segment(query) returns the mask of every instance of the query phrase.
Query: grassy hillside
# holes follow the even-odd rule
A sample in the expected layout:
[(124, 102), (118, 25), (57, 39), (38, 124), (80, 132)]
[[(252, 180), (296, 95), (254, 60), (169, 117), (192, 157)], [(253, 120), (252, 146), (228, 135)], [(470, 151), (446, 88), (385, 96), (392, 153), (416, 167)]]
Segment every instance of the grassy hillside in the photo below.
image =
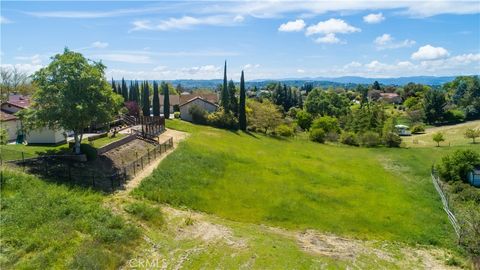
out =
[(476, 129), (480, 129), (480, 119), (475, 121), (470, 121), (465, 123), (454, 125), (437, 127), (427, 128), (424, 134), (413, 135), (408, 137), (403, 137), (403, 142), (409, 147), (435, 147), (437, 143), (432, 140), (432, 135), (437, 132), (442, 132), (444, 135), (445, 141), (440, 144), (446, 146), (464, 146), (470, 144), (472, 140), (464, 137), (465, 131), (470, 128)]
[[(366, 239), (398, 240), (410, 243), (449, 245), (455, 236), (441, 207), (440, 201), (428, 178), (429, 168), (434, 158), (439, 156), (433, 152), (417, 152), (407, 149), (370, 149), (312, 143), (302, 139), (283, 140), (192, 125), (179, 121), (171, 121), (167, 124), (173, 128), (190, 132), (192, 136), (174, 153), (165, 160), (150, 177), (146, 179), (134, 193), (138, 197), (142, 197), (176, 206), (185, 206), (236, 221), (275, 225), (291, 229), (304, 229), (308, 228)], [(450, 152), (451, 148), (437, 150)]]
[(1, 192), (1, 216), (0, 220), (1, 236), (1, 242), (0, 265), (2, 269), (114, 269), (123, 264), (130, 253), (130, 248), (136, 244), (139, 233), (137, 229), (125, 223), (123, 219), (102, 207), (103, 196), (90, 191), (80, 190), (70, 190), (65, 187), (47, 183), (33, 176), (4, 170)]

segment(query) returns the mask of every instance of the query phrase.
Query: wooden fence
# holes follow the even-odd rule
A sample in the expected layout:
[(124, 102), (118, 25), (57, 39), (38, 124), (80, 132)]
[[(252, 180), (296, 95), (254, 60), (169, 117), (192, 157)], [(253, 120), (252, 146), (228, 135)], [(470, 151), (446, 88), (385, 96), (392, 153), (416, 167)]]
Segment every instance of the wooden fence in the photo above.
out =
[(449, 219), (456, 233), (458, 238), (460, 237), (461, 228), (458, 223), (458, 221), (451, 209), (450, 209), (448, 197), (444, 191), (443, 186), (436, 172), (434, 167), (432, 166), (431, 174), (432, 182), (442, 201), (444, 211), (446, 212)]
[(165, 143), (155, 145), (154, 149), (150, 149), (143, 155), (138, 157), (132, 162), (117, 168), (115, 172), (111, 174), (103, 174), (89, 168), (81, 163), (70, 160), (65, 160), (63, 156), (41, 156), (22, 160), (10, 161), (8, 163), (23, 167), (24, 170), (28, 170), (30, 173), (43, 176), (45, 179), (77, 186), (83, 186), (106, 192), (112, 192), (126, 184), (127, 181), (132, 178), (144, 169), (150, 163), (173, 147), (173, 138), (169, 138)]

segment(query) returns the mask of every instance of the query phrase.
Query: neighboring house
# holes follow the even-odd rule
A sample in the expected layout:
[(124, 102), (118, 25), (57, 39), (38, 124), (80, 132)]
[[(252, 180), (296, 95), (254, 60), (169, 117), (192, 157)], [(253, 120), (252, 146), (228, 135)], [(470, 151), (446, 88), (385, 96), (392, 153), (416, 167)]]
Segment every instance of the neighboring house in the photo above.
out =
[(395, 129), (396, 128), (399, 135), (402, 136), (410, 136), (411, 134), (410, 130), (409, 132), (409, 127), (405, 125), (395, 125)]
[[(172, 114), (174, 111), (174, 107), (175, 105), (179, 106), (180, 104), (180, 96), (178, 95), (169, 95), (170, 111)], [(160, 103), (160, 113), (163, 114), (164, 106), (164, 95), (159, 95)]]
[(192, 99), (197, 98), (195, 97), (200, 97), (205, 100), (210, 102), (211, 103), (218, 104), (218, 96), (216, 93), (202, 94), (198, 94), (182, 93), (180, 96), (179, 104), (183, 104), (187, 102)]
[(197, 96), (193, 98), (180, 105), (180, 116), (182, 120), (188, 121), (192, 122), (192, 116), (190, 113), (190, 109), (194, 106), (198, 106), (203, 109), (207, 112), (209, 113), (213, 112), (217, 110), (219, 106), (218, 105), (203, 98), (199, 96)]
[(387, 103), (398, 104), (400, 104), (402, 101), (401, 97), (396, 93), (380, 93), (380, 98), (378, 99)]
[(63, 142), (66, 140), (63, 130), (52, 130), (46, 127), (30, 131), (25, 138), (22, 129), (22, 124), (19, 118), (15, 114), (19, 111), (27, 108), (31, 105), (30, 98), (19, 95), (11, 95), (7, 101), (0, 104), (0, 120), (2, 128), (6, 128), (9, 136), (9, 141), (27, 141), (28, 143), (39, 144), (58, 144)]
[(468, 173), (468, 179), (470, 184), (476, 187), (480, 187), (480, 167), (478, 167)]

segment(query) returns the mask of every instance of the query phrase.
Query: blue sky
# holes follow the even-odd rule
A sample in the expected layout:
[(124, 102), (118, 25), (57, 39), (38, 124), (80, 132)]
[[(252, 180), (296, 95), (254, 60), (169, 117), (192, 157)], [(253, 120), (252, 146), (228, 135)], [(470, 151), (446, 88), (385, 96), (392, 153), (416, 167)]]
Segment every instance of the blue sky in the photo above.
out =
[(51, 56), (62, 51), (64, 47), (83, 53), (86, 57), (107, 64), (107, 77), (135, 79), (207, 79), (222, 78), (223, 61), (228, 60), (229, 75), (237, 81), (241, 70), (245, 70), (247, 79), (356, 76), (380, 77), (480, 74), (480, 1), (436, 1), (196, 1), (131, 2), (123, 1), (85, 2), (63, 1), (1, 1), (1, 65), (5, 68), (16, 67), (30, 73), (48, 64)]

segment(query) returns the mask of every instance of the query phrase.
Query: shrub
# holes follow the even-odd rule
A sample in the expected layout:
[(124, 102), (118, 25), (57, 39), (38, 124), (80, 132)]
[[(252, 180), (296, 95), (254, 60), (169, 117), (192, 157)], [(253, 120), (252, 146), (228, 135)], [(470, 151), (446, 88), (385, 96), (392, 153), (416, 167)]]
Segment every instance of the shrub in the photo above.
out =
[(343, 132), (340, 137), (340, 142), (347, 145), (357, 146), (359, 145), (358, 140), (358, 139), (355, 133), (351, 132)]
[(297, 112), (296, 116), (297, 120), (297, 124), (304, 130), (309, 130), (312, 123), (313, 118), (312, 118), (311, 114), (303, 110)]
[(393, 132), (388, 132), (383, 135), (383, 142), (385, 146), (390, 147), (399, 147), (402, 141), (399, 135)]
[(321, 116), (323, 117), (316, 118), (313, 122), (311, 126), (312, 129), (316, 129), (318, 128), (323, 129), (326, 133), (333, 132), (339, 133), (340, 131), (339, 123), (337, 118), (329, 116)]
[(193, 105), (189, 110), (189, 112), (192, 116), (192, 122), (198, 124), (206, 124), (207, 122), (208, 113), (207, 113), (204, 109), (197, 105)]
[(180, 112), (176, 111), (174, 113), (174, 118), (179, 119), (180, 117)]
[(380, 145), (381, 142), (379, 134), (375, 132), (371, 131), (367, 131), (359, 136), (360, 140), (360, 144), (363, 146), (370, 147), (375, 147), (379, 145)]
[(333, 142), (337, 142), (339, 138), (339, 134), (337, 132), (331, 131), (329, 132), (327, 132), (325, 136), (325, 140), (328, 141)]
[(452, 109), (453, 110), (448, 110), (444, 115), (444, 120), (447, 122), (451, 123), (455, 123), (464, 122), (466, 116), (464, 112), (460, 110)]
[(415, 125), (411, 128), (411, 132), (412, 134), (416, 134), (425, 132), (425, 126), (421, 124), (417, 124)]
[(0, 127), (0, 145), (4, 145), (7, 144), (9, 139), (7, 130), (3, 128)]
[(174, 104), (176, 105), (173, 105), (173, 111), (176, 112), (180, 112), (180, 109), (178, 104)]
[(471, 150), (456, 150), (453, 154), (443, 157), (441, 163), (439, 167), (439, 173), (441, 178), (446, 181), (461, 181), (468, 182), (468, 173), (474, 169), (475, 167), (480, 166), (480, 154)]
[(310, 132), (309, 136), (310, 140), (316, 142), (320, 143), (324, 143), (325, 141), (325, 132), (324, 130), (320, 128), (318, 128), (310, 130)]
[(289, 109), (286, 115), (294, 119), (297, 118), (297, 113), (301, 111), (301, 109), (294, 107), (293, 107)]
[(445, 141), (445, 139), (443, 135), (443, 133), (439, 132), (432, 134), (432, 140), (436, 142), (437, 143), (437, 147), (441, 146), (440, 145), (440, 141), (441, 142)]
[(209, 115), (208, 114), (207, 122), (209, 125), (220, 128), (233, 129), (235, 130), (238, 129), (238, 120), (233, 113), (229, 111), (225, 112), (223, 108), (219, 110)]
[(287, 125), (283, 124), (280, 124), (275, 130), (275, 134), (284, 137), (292, 137), (294, 135), (294, 131), (293, 128)]

